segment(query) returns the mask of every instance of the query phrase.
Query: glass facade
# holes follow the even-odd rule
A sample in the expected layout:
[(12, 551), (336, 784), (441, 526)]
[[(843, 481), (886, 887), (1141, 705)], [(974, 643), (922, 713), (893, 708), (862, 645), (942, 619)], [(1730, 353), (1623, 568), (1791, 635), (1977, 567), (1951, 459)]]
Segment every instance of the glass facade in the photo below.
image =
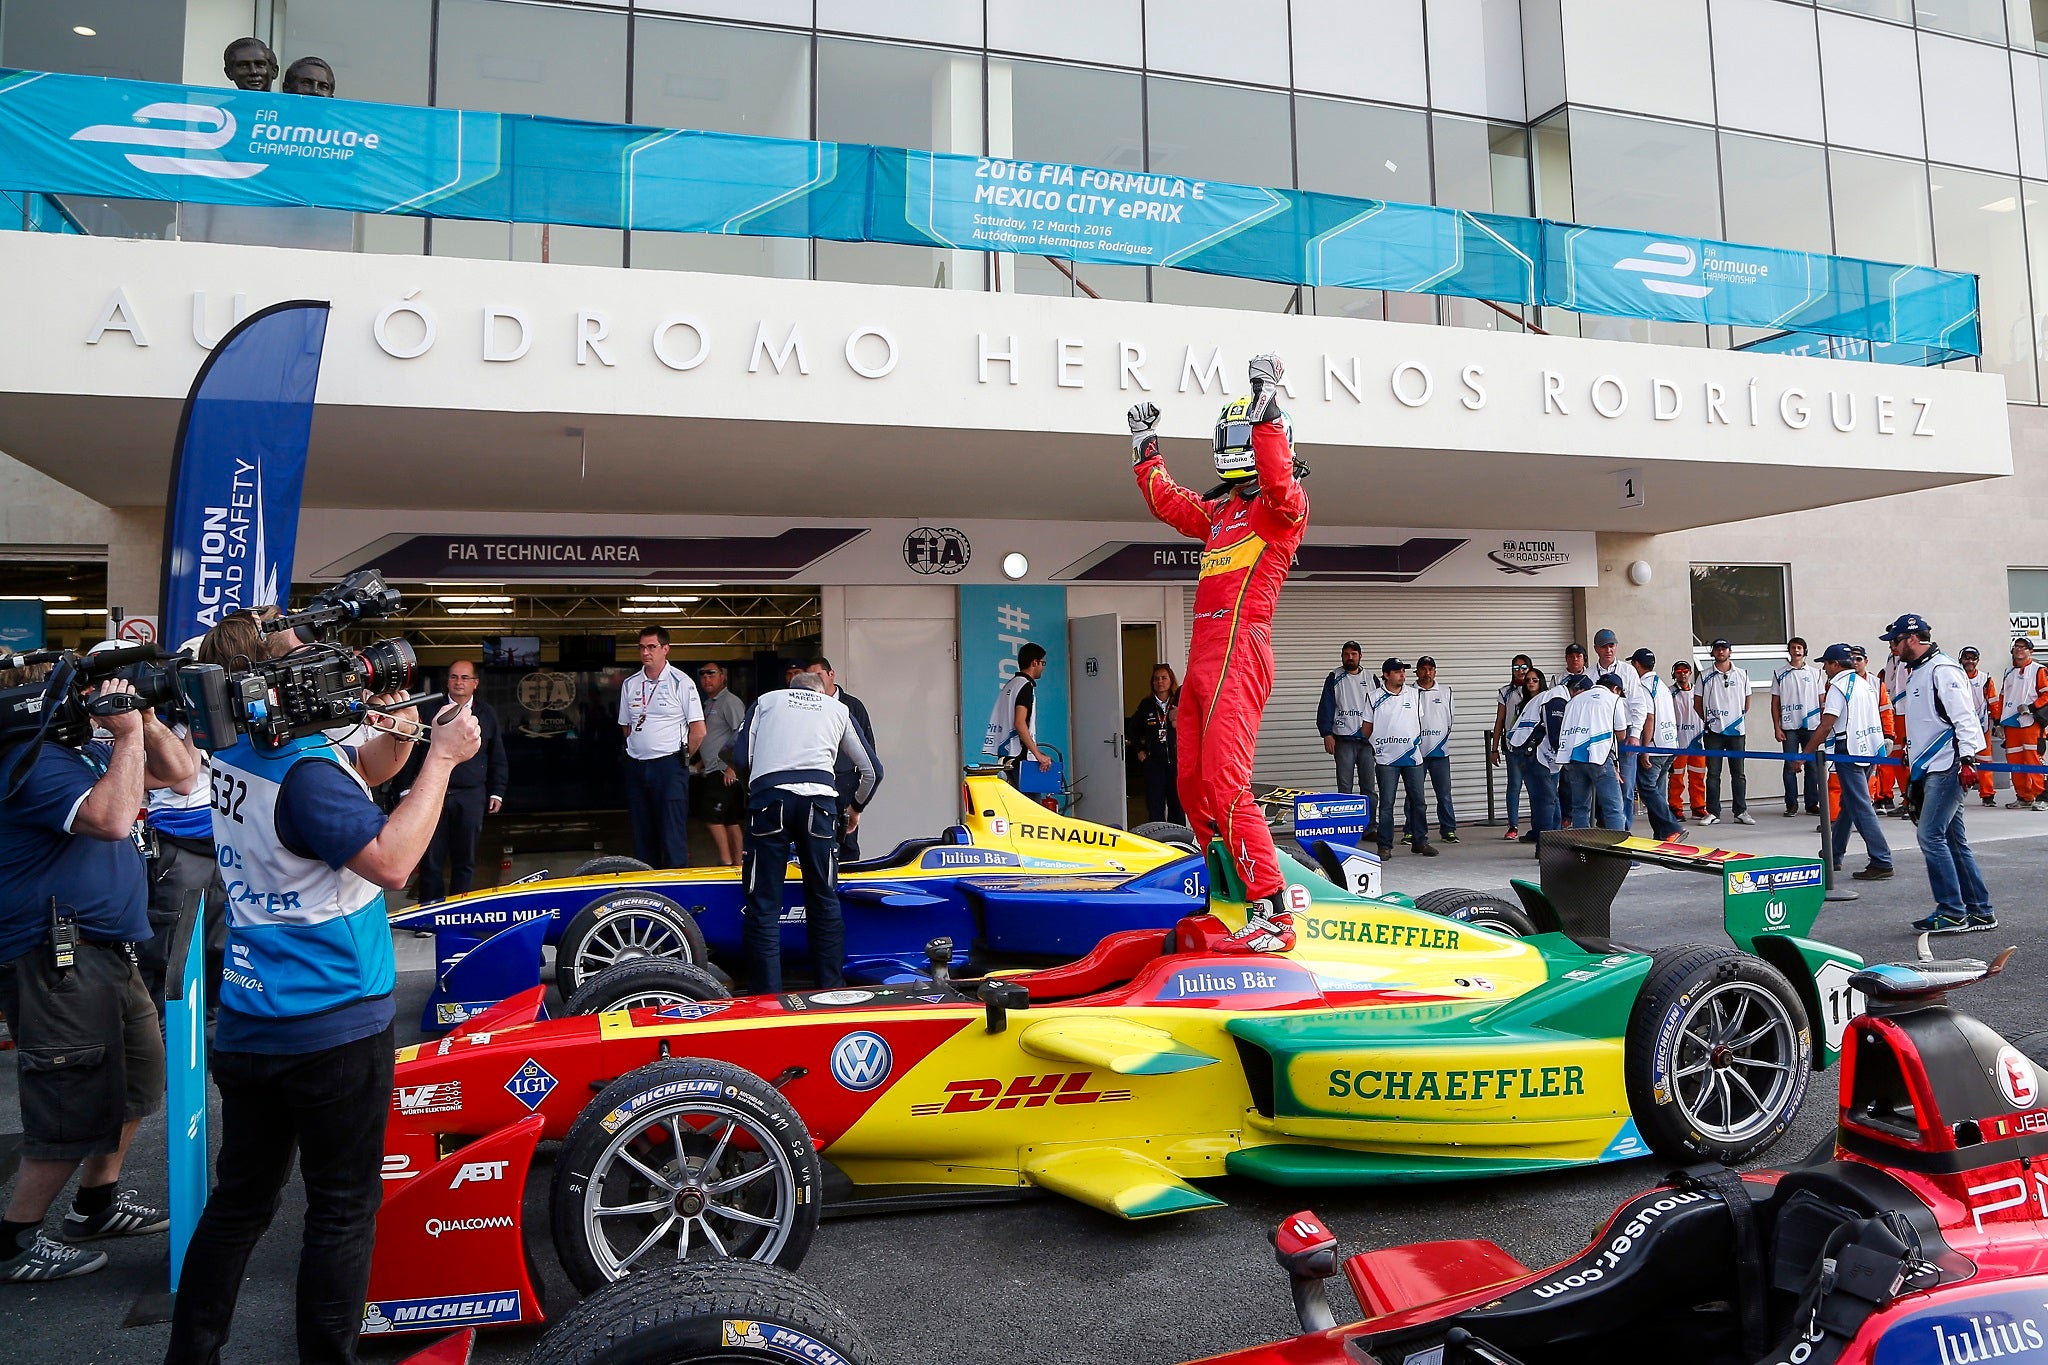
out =
[[(250, 23), (286, 61), (325, 57), (344, 97), (1027, 157), (1554, 218), (1980, 271), (1987, 368), (2005, 374), (2013, 401), (2042, 401), (2048, 344), (2048, 0), (1670, 0), (1669, 9), (1604, 0), (1483, 5), (1484, 21), (1464, 26), (1433, 6), (1294, 0), (1282, 25), (1200, 22), (1200, 5), (1106, 11), (1065, 0), (948, 5), (929, 0), (607, 0), (250, 0)], [(1283, 286), (1185, 272), (894, 246), (363, 217), (352, 234), (359, 249), (1160, 301), (1484, 327), (1520, 325), (1482, 302)], [(216, 56), (188, 44), (181, 0), (91, 0), (98, 34), (79, 35), (80, 0), (0, 0), (0, 64), (159, 80), (219, 81)], [(1683, 344), (1741, 344), (1755, 335), (1545, 312), (1548, 331)], [(130, 235), (205, 235), (166, 206), (106, 201), (66, 204), (87, 230)], [(1589, 83), (1576, 77), (1621, 40), (1662, 65)], [(1375, 52), (1370, 71), (1332, 54)]]

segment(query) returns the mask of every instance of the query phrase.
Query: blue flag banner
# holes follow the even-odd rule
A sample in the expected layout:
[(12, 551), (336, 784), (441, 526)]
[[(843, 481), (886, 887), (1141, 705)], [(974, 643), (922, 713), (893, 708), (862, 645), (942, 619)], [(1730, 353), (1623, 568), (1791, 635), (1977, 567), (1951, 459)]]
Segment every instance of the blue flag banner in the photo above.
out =
[(235, 609), (283, 602), (290, 589), (294, 546), (315, 397), (328, 314), (327, 303), (300, 300), (261, 310), (231, 329), (204, 362), (187, 397), (180, 424), (166, 512), (162, 637), (172, 647), (203, 633)]
[(173, 934), (172, 978), (165, 1003), (168, 1169), (170, 1212), (170, 1290), (177, 1291), (187, 1248), (210, 1194), (204, 966), (204, 893), (189, 908)]
[(1977, 278), (1968, 274), (1684, 237), (1060, 163), (710, 133), (30, 72), (0, 71), (0, 190), (587, 226), (891, 243), (1181, 269), (1282, 283), (1435, 294), (1658, 320), (1764, 328), (1865, 341), (1879, 360), (1923, 356), (1932, 364), (1980, 353)]

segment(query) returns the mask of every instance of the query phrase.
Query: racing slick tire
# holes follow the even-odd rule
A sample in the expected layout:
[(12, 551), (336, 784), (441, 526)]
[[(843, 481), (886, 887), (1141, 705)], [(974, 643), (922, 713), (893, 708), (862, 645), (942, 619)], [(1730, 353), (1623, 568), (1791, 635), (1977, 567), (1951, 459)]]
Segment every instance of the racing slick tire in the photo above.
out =
[(565, 999), (575, 994), (584, 982), (602, 971), (625, 962), (658, 957), (703, 966), (709, 956), (705, 940), (693, 916), (679, 902), (649, 889), (623, 888), (597, 896), (569, 919), (560, 937), (555, 958), (556, 981)]
[(847, 1312), (800, 1278), (774, 1265), (749, 1262), (684, 1264), (650, 1271), (597, 1291), (554, 1321), (528, 1360), (528, 1365), (681, 1365), (702, 1361), (787, 1362), (794, 1359), (876, 1365), (882, 1359)]
[(1415, 909), (1473, 924), (1516, 937), (1532, 936), (1538, 932), (1537, 926), (1523, 908), (1501, 897), (1461, 888), (1446, 888), (1424, 893), (1415, 898)]
[(1202, 851), (1195, 841), (1192, 829), (1186, 825), (1170, 822), (1152, 822), (1138, 826), (1129, 831), (1135, 836), (1197, 853)]
[(573, 871), (570, 877), (582, 877), (652, 871), (650, 864), (635, 858), (623, 855), (603, 855), (588, 860)]
[(660, 1060), (621, 1076), (590, 1101), (570, 1127), (558, 1156), (550, 1197), (553, 1240), (563, 1268), (579, 1290), (587, 1292), (658, 1262), (753, 1260), (796, 1269), (818, 1230), (823, 1170), (805, 1123), (777, 1089), (741, 1067), (705, 1058)]
[(727, 999), (732, 995), (728, 985), (706, 968), (669, 958), (642, 958), (626, 961), (592, 976), (566, 1001), (565, 1015), (599, 1014), (623, 1010)]
[(1624, 1075), (1631, 1113), (1642, 1137), (1660, 1157), (1691, 1162), (1710, 1160), (1732, 1165), (1750, 1158), (1772, 1146), (1794, 1121), (1812, 1071), (1812, 1042), (1804, 1010), (1791, 984), (1771, 964), (1727, 946), (1686, 945), (1658, 950), (1635, 1003), (1625, 1036)]

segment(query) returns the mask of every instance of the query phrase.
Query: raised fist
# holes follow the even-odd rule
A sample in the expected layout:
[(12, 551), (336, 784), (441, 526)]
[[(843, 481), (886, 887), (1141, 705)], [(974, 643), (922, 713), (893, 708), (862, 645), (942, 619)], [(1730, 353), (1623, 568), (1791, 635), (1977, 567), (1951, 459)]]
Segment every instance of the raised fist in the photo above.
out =
[(1284, 375), (1284, 364), (1276, 354), (1266, 353), (1253, 358), (1248, 366), (1251, 389), (1251, 399), (1246, 418), (1253, 423), (1275, 421), (1281, 416), (1279, 382)]
[(1131, 435), (1135, 438), (1154, 432), (1161, 415), (1157, 406), (1148, 401), (1131, 406), (1127, 412), (1127, 424)]

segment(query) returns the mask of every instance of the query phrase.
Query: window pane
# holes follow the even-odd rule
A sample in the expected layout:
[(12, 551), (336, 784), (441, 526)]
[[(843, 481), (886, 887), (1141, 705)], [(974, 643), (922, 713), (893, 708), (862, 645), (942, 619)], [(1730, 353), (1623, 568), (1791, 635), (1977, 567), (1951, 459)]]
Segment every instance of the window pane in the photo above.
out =
[[(989, 151), (994, 155), (1128, 171), (1143, 170), (1143, 79), (1135, 74), (1042, 62), (997, 59), (989, 64)], [(1145, 267), (1094, 263), (1054, 262), (1037, 255), (1006, 255), (1001, 258), (1004, 288), (1026, 293), (1065, 295), (1084, 293), (1074, 279), (1099, 296), (1143, 300), (1146, 296)]]
[(1727, 639), (1734, 647), (1783, 645), (1788, 636), (1785, 568), (1776, 565), (1744, 566), (1691, 565), (1691, 595), (1694, 645), (1704, 647), (1716, 639)]
[(15, 68), (175, 83), (183, 81), (185, 6), (157, 0), (105, 0), (93, 6), (90, 25), (99, 31), (90, 37), (73, 33), (74, 26), (85, 23), (78, 0), (8, 0), (0, 6), (0, 65)]
[(1826, 154), (1816, 146), (1725, 133), (1721, 134), (1721, 163), (1724, 192), (1725, 236), (1731, 241), (1824, 253), (1833, 251), (1827, 187)]
[(626, 22), (623, 15), (539, 5), (507, 5), (494, 0), (441, 0), (436, 101), (439, 106), (490, 111), (530, 113), (614, 123), (625, 121)]
[(2048, 613), (2048, 569), (2008, 569), (2010, 609), (2013, 613)]
[(1709, 130), (1656, 121), (1583, 111), (1574, 111), (1570, 127), (1572, 188), (1575, 220), (1585, 224), (1718, 237), (1721, 229), (1714, 137)]
[(1980, 276), (1980, 309), (1984, 348), (1983, 367), (2006, 375), (2009, 400), (2032, 402), (2039, 391), (2033, 343), (2024, 227), (2018, 180), (1936, 166), (1930, 172), (1935, 231), (1935, 264), (1944, 269), (1977, 272)]
[(2048, 51), (2048, 0), (2009, 0), (2009, 40), (2012, 47)]
[(1435, 202), (1450, 207), (1515, 215), (1528, 215), (1531, 211), (1531, 198), (1528, 132), (1519, 126), (1438, 115), (1434, 122), (1435, 154)]
[(2048, 183), (2027, 180), (2024, 184), (2024, 212), (2032, 280), (2031, 331), (2042, 375), (2042, 393), (2048, 393)]
[(2005, 17), (2002, 11), (2003, 0), (1917, 0), (1915, 7), (1921, 27), (2001, 43), (2006, 41)]
[[(810, 137), (810, 38), (806, 35), (642, 16), (635, 22), (633, 47), (634, 73), (632, 121), (644, 125), (799, 139)], [(692, 270), (720, 273), (803, 278), (809, 274), (810, 249), (807, 240), (637, 231), (632, 235), (631, 262), (634, 267)]]
[(1299, 97), (1294, 104), (1299, 187), (1306, 190), (1416, 204), (1430, 203), (1431, 184), (1427, 117), (1419, 111), (1312, 97)]
[(1913, 0), (1818, 0), (1823, 7), (1871, 15), (1908, 24), (1912, 23)]
[[(821, 38), (817, 50), (817, 135), (820, 139), (973, 154), (983, 151), (981, 59), (975, 56), (900, 45)], [(817, 278), (859, 282), (981, 289), (986, 262), (980, 253), (883, 244), (819, 242), (815, 249)]]
[(429, 65), (431, 49), (431, 6), (421, 0), (291, 0), (276, 5), (276, 48), (282, 70), (301, 57), (315, 56), (325, 61), (336, 75), (336, 97), (385, 103), (423, 105), (429, 103)]
[(1923, 164), (1837, 150), (1829, 152), (1834, 216), (1836, 254), (1908, 264), (1933, 264), (1933, 251), (1925, 169)]
[[(1281, 93), (1154, 77), (1148, 79), (1150, 171), (1209, 180), (1291, 187), (1289, 98)], [(1280, 311), (1295, 297), (1293, 287), (1162, 268), (1153, 272), (1154, 301)]]

